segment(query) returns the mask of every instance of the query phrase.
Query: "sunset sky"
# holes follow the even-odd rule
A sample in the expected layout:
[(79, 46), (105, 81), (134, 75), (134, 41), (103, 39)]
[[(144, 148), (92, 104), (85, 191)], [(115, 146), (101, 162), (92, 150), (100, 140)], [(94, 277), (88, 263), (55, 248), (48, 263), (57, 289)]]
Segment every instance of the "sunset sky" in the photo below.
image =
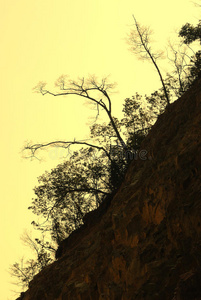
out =
[[(73, 79), (94, 74), (100, 78), (110, 75), (110, 80), (117, 83), (116, 91), (111, 97), (113, 101), (113, 113), (118, 116), (121, 111), (123, 100), (138, 92), (142, 94), (151, 92), (160, 87), (160, 82), (151, 64), (137, 60), (135, 56), (129, 51), (125, 39), (133, 25), (132, 13), (143, 25), (150, 25), (154, 32), (154, 38), (157, 47), (166, 50), (168, 39), (176, 40), (177, 36), (176, 32), (187, 22), (198, 24), (200, 9), (188, 0), (171, 0), (167, 1), (151, 0), (138, 1), (134, 0), (38, 0), (0, 0), (0, 22), (1, 48), (0, 62), (1, 106), (0, 111), (1, 145), (0, 149), (1, 171), (1, 194), (0, 227), (1, 231), (0, 280), (1, 284), (0, 293), (0, 299), (16, 299), (11, 289), (18, 290), (10, 284), (12, 280), (8, 273), (9, 266), (26, 254), (26, 250), (19, 239), (25, 229), (32, 230), (30, 223), (35, 217), (27, 208), (34, 196), (33, 189), (37, 184), (37, 177), (43, 174), (45, 170), (49, 170), (62, 161), (61, 154), (54, 151), (45, 152), (44, 161), (40, 162), (36, 160), (32, 161), (23, 159), (20, 152), (26, 141), (41, 142), (46, 142), (58, 139), (68, 140), (73, 138), (84, 139), (88, 137), (90, 123), (95, 112), (85, 105), (83, 101), (74, 97), (60, 97), (42, 96), (33, 92), (32, 88), (40, 81), (47, 81), (49, 88), (54, 87), (55, 80), (62, 74), (67, 74)], [(168, 66), (163, 61), (162, 68), (163, 73), (168, 70)]]

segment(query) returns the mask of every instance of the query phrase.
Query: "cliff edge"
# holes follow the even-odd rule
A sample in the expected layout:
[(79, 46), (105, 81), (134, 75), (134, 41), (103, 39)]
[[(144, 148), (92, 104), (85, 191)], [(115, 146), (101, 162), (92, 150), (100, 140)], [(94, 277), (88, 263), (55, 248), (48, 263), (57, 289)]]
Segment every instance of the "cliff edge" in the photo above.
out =
[(34, 277), (27, 292), (20, 298), (24, 300), (70, 300), (74, 299), (85, 300), (153, 300), (201, 300), (201, 79), (198, 79), (189, 90), (179, 99), (168, 107), (165, 113), (161, 115), (144, 141), (141, 148), (147, 152), (143, 160), (139, 158), (133, 161), (129, 167), (124, 181), (116, 194), (109, 199), (109, 205), (105, 206), (97, 219), (96, 213), (91, 215), (84, 227), (77, 231), (71, 238), (64, 241), (58, 251), (58, 259)]

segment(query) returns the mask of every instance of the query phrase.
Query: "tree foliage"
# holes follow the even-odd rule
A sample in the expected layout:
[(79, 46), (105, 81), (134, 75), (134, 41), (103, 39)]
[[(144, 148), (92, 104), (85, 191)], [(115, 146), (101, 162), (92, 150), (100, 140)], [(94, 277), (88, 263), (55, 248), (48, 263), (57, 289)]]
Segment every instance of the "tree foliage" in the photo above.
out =
[[(198, 41), (201, 46), (201, 19), (195, 27), (191, 24), (187, 23), (183, 26), (179, 32), (179, 36), (183, 38), (183, 40), (184, 44), (189, 45), (196, 41)], [(186, 79), (186, 85), (188, 89), (191, 84), (197, 77), (201, 76), (201, 51), (199, 50), (191, 56), (189, 60), (188, 69), (188, 73), (185, 79)]]
[(83, 216), (92, 209), (99, 205), (103, 195), (107, 195), (111, 189), (109, 184), (107, 168), (103, 169), (104, 160), (106, 157), (98, 155), (97, 151), (92, 148), (82, 148), (71, 155), (67, 161), (59, 165), (50, 172), (45, 172), (38, 180), (40, 185), (34, 189), (36, 197), (29, 208), (35, 214), (44, 218), (46, 220), (40, 225), (34, 221), (33, 223), (37, 228), (43, 232), (50, 232), (52, 239), (59, 243), (74, 230), (78, 228), (83, 222)]
[(182, 27), (180, 31), (179, 30), (179, 35), (184, 38), (184, 43), (186, 44), (190, 44), (198, 39), (201, 45), (201, 19), (196, 26), (191, 25), (193, 24), (187, 23), (183, 26)]

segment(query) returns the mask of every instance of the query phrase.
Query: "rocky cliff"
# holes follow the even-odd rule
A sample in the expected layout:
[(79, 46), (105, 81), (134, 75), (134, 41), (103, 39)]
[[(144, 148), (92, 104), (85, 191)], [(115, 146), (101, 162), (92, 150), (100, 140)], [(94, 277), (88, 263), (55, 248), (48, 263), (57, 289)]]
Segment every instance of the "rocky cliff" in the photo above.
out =
[(131, 163), (124, 181), (119, 189), (98, 212), (91, 214), (86, 221), (86, 225), (75, 233), (60, 246), (57, 252), (58, 260), (39, 273), (30, 284), (30, 289), (22, 296), (23, 300), (70, 300), (74, 299), (85, 300), (127, 300), (131, 299), (146, 300), (182, 300), (201, 299), (201, 78), (194, 83), (191, 89), (175, 102), (161, 115), (142, 145), (142, 149), (147, 151), (146, 160), (136, 159)]

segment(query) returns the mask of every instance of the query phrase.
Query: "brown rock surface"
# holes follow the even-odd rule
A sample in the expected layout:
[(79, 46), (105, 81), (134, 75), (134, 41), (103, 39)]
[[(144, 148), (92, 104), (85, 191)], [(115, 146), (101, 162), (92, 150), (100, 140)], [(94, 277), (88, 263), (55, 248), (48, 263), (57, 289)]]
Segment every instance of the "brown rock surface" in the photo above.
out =
[(182, 300), (201, 299), (201, 78), (194, 83), (193, 87), (178, 100), (171, 105), (165, 113), (161, 115), (144, 142), (141, 148), (148, 151), (147, 160), (136, 159), (131, 163), (123, 183), (118, 191), (108, 203), (109, 208), (105, 206), (97, 212), (89, 216), (85, 226), (75, 233), (61, 245), (57, 253), (59, 259), (39, 273), (30, 284), (30, 289), (23, 295), (23, 300), (70, 300), (74, 299), (85, 300), (127, 300), (131, 299), (156, 300)]

